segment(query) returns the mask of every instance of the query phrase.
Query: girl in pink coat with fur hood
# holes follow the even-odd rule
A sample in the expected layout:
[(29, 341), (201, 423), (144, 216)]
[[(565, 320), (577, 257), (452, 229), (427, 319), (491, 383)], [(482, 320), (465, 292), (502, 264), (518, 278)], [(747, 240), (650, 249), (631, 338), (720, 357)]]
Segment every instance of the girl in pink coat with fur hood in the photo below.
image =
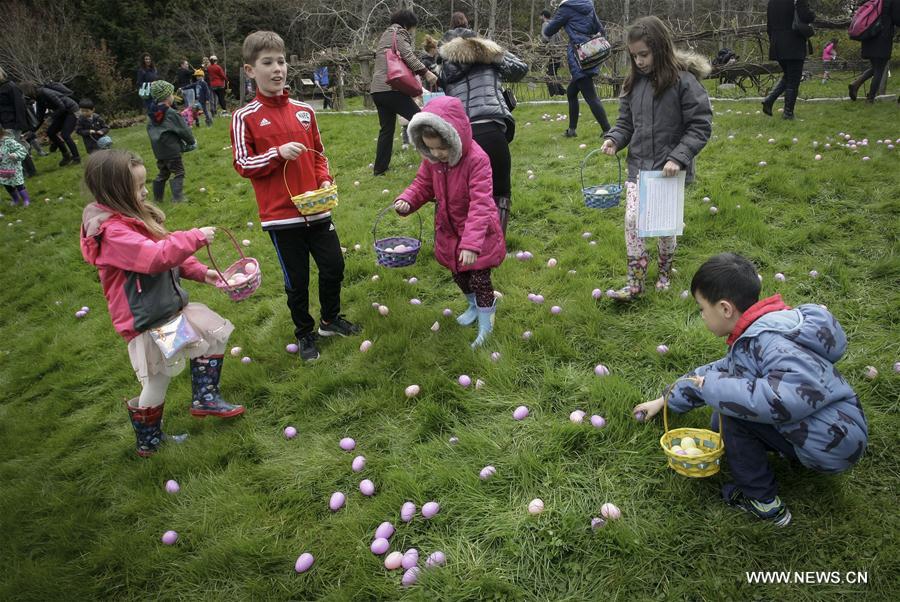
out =
[(459, 324), (468, 326), (478, 321), (478, 336), (472, 344), (473, 349), (481, 345), (492, 330), (496, 307), (490, 271), (501, 264), (507, 253), (498, 211), (493, 199), (491, 166), (488, 156), (472, 138), (471, 125), (461, 102), (455, 97), (446, 96), (434, 99), (409, 122), (408, 135), (423, 159), (413, 183), (394, 201), (395, 210), (402, 216), (409, 215), (430, 201), (435, 200), (435, 255), (438, 262), (450, 270), (455, 281), (467, 298), (469, 308), (456, 318)]

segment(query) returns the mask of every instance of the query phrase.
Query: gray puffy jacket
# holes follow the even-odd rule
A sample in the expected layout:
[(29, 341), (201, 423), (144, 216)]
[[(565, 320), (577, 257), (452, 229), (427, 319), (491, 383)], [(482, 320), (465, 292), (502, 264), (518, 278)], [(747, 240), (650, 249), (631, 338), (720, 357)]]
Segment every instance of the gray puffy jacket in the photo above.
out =
[(439, 51), (443, 61), (439, 81), (446, 94), (458, 98), (462, 103), (471, 122), (490, 120), (502, 123), (513, 118), (502, 96), (501, 81), (512, 82), (519, 81), (527, 74), (528, 65), (492, 41), (477, 37), (457, 37), (442, 45)]
[(675, 160), (686, 172), (686, 182), (692, 181), (694, 176), (694, 159), (708, 142), (712, 129), (712, 110), (707, 92), (698, 79), (706, 76), (711, 68), (707, 59), (696, 54), (677, 51), (676, 58), (682, 69), (678, 81), (656, 97), (650, 78), (640, 75), (636, 76), (630, 93), (621, 95), (617, 123), (604, 136), (615, 143), (618, 151), (628, 146), (628, 181), (635, 182), (639, 171), (661, 170), (668, 160)]

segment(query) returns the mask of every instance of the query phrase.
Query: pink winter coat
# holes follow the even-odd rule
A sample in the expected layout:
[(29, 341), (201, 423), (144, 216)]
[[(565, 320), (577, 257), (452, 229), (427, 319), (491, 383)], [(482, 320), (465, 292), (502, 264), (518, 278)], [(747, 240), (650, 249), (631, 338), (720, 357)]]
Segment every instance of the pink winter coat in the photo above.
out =
[[(489, 158), (480, 146), (473, 140), (470, 122), (460, 100), (454, 97), (447, 96), (434, 99), (409, 122), (408, 136), (424, 159), (412, 183), (398, 198), (411, 204), (410, 214), (432, 200), (436, 200), (435, 219), (435, 255), (438, 262), (454, 272), (488, 269), (499, 266), (505, 257), (506, 248), (498, 213), (492, 194), (492, 174)], [(449, 163), (438, 162), (422, 141), (421, 128), (427, 124), (439, 132), (450, 147)], [(477, 260), (470, 266), (459, 265), (458, 258), (461, 250), (469, 250), (478, 254)]]
[(180, 287), (179, 275), (200, 282), (205, 282), (207, 267), (194, 257), (193, 253), (208, 244), (204, 234), (198, 229), (170, 233), (165, 239), (157, 240), (146, 228), (140, 220), (125, 216), (99, 203), (91, 203), (84, 208), (81, 235), (81, 250), (85, 261), (97, 267), (115, 330), (128, 342), (144, 331), (165, 321), (183, 308), (188, 302), (188, 294)]

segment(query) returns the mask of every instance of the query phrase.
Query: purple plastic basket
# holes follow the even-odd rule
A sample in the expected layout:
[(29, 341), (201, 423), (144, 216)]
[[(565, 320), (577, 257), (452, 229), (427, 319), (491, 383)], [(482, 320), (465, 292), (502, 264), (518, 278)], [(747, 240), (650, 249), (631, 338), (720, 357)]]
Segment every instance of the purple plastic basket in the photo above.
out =
[[(414, 264), (422, 244), (421, 240), (423, 227), (421, 216), (416, 214), (419, 220), (419, 238), (405, 237), (391, 237), (379, 239), (377, 233), (378, 225), (385, 213), (389, 210), (393, 210), (393, 204), (379, 211), (373, 227), (374, 248), (376, 253), (376, 263), (381, 266), (389, 268), (395, 268), (406, 267)], [(399, 245), (407, 247), (402, 252), (386, 251)]]

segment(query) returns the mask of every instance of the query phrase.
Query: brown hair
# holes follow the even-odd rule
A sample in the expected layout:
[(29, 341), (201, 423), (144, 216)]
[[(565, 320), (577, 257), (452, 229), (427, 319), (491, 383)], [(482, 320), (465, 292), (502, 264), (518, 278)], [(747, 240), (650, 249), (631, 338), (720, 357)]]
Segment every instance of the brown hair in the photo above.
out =
[(285, 52), (285, 45), (283, 40), (277, 33), (270, 31), (257, 31), (248, 35), (243, 42), (242, 53), (244, 62), (250, 65), (254, 65), (260, 54), (267, 51)]
[(423, 40), (423, 50), (428, 53), (430, 53), (437, 48), (437, 41), (431, 36), (426, 34)]
[(84, 185), (95, 201), (110, 208), (123, 215), (142, 221), (149, 231), (160, 238), (165, 238), (168, 233), (164, 226), (165, 214), (156, 206), (142, 201), (135, 192), (135, 183), (132, 168), (143, 164), (142, 159), (134, 152), (122, 150), (101, 150), (90, 154), (84, 170)]
[[(672, 33), (668, 26), (655, 16), (647, 16), (637, 19), (626, 31), (626, 41), (628, 45), (642, 40), (651, 51), (653, 59), (652, 70), (649, 76), (654, 89), (654, 95), (657, 96), (677, 82), (679, 77), (679, 66), (676, 60)], [(624, 82), (622, 89), (624, 94), (629, 94), (639, 73), (634, 59), (629, 55), (631, 63), (631, 70)]]
[(451, 29), (460, 28), (469, 28), (469, 23), (465, 13), (457, 11), (452, 14), (450, 24)]

